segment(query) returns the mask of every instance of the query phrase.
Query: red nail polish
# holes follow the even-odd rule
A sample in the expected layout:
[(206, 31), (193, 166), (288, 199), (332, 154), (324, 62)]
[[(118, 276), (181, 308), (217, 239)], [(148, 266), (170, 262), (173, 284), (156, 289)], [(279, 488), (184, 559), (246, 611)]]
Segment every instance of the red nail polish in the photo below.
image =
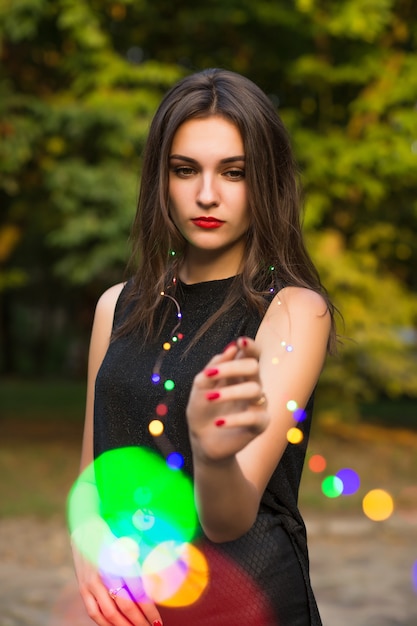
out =
[(216, 420), (215, 421), (214, 423), (216, 427), (220, 427), (224, 425), (226, 423), (225, 420), (225, 419), (220, 418)]
[(226, 346), (223, 351), (224, 352), (230, 348), (231, 347), (233, 347), (237, 345), (237, 341), (233, 341), (226, 345)]
[(206, 370), (204, 372), (207, 377), (211, 377), (217, 375), (219, 371), (217, 368), (210, 368)]
[(160, 620), (156, 620), (154, 621), (152, 626), (163, 626), (161, 621)]
[(248, 341), (245, 337), (244, 339), (243, 337), (242, 342), (243, 347), (247, 347), (248, 345)]
[(210, 400), (214, 400), (220, 398), (220, 393), (215, 391), (211, 391), (213, 392), (207, 392), (206, 395), (206, 399), (212, 401)]

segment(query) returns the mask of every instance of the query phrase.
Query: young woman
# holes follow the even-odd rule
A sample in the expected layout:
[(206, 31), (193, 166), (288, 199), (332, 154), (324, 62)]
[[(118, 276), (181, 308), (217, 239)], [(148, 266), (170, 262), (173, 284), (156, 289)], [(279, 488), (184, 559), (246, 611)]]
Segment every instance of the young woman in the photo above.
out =
[[(207, 585), (196, 601), (183, 606), (161, 606), (145, 594), (138, 598), (128, 581), (110, 581), (74, 548), (74, 556), (81, 593), (90, 617), (100, 626), (188, 625), (308, 626), (321, 624), (310, 582), (305, 527), (297, 506), (298, 489), (310, 430), (314, 390), (328, 351), (335, 342), (333, 309), (303, 243), (299, 219), (300, 207), (297, 171), (286, 130), (268, 98), (254, 83), (232, 72), (214, 69), (188, 76), (167, 92), (153, 120), (145, 150), (138, 209), (132, 232), (134, 271), (131, 279), (106, 291), (98, 302), (91, 339), (87, 407), (82, 459), (82, 469), (110, 450), (136, 445), (154, 450), (164, 458), (168, 450), (178, 453), (192, 479), (201, 533), (197, 543), (208, 567)], [(289, 443), (288, 431), (296, 427), (299, 443)], [(162, 425), (158, 432), (149, 427), (160, 407), (157, 421)], [(159, 382), (175, 380), (175, 388), (169, 391)]]

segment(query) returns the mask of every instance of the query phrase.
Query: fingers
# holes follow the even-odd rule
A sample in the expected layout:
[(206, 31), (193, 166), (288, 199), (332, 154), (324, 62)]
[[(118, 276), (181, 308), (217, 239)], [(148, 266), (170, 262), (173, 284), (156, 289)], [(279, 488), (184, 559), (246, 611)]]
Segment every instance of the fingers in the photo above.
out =
[(215, 426), (225, 431), (234, 430), (238, 429), (243, 432), (244, 431), (250, 432), (254, 435), (258, 435), (265, 431), (269, 423), (269, 418), (266, 411), (260, 411), (251, 406), (244, 411), (238, 413), (228, 414), (223, 417), (217, 417), (214, 422)]
[(131, 626), (127, 620), (122, 616), (113, 601), (108, 594), (107, 590), (104, 587), (89, 591), (81, 589), (81, 595), (84, 601), (84, 602), (88, 616), (99, 626)]
[(99, 626), (162, 626), (162, 620), (156, 606), (152, 604), (144, 591), (142, 579), (139, 572), (128, 577), (117, 577), (111, 576), (104, 571), (98, 571), (74, 546), (74, 562), (81, 596), (89, 617)]
[(149, 624), (153, 626), (162, 626), (162, 619), (155, 605), (142, 593), (140, 600), (133, 596), (132, 590), (125, 587), (117, 595), (113, 601), (124, 618), (127, 618), (129, 625), (132, 624), (135, 626), (148, 626)]
[(162, 620), (160, 615), (156, 607), (152, 602), (148, 601), (142, 601), (140, 604), (140, 608), (143, 614), (148, 621), (146, 624), (149, 622), (152, 626), (162, 626)]
[(235, 402), (243, 402), (237, 410), (245, 408), (247, 404), (252, 404), (257, 408), (264, 407), (266, 400), (259, 374), (259, 351), (254, 341), (245, 337), (241, 337), (236, 341), (226, 347), (222, 354), (217, 355), (208, 363), (206, 368), (195, 377), (195, 386), (200, 392), (206, 390), (205, 399), (214, 406), (220, 403)]
[(239, 351), (242, 355), (246, 357), (250, 357), (254, 358), (258, 360), (260, 355), (260, 351), (256, 342), (252, 339), (248, 337), (240, 337), (237, 341), (237, 346)]
[(107, 620), (102, 613), (99, 606), (98, 602), (94, 596), (90, 593), (86, 593), (81, 591), (81, 595), (83, 599), (87, 614), (98, 626), (112, 626), (112, 623)]
[(142, 626), (142, 624), (157, 626), (158, 625), (162, 626), (162, 619), (155, 605), (149, 600), (144, 591), (141, 579), (129, 579), (121, 592), (117, 594), (116, 603), (121, 612), (136, 626)]
[(130, 590), (127, 584), (120, 583), (119, 586), (107, 588), (102, 584), (96, 587), (92, 590), (83, 589), (81, 592), (88, 615), (99, 626), (162, 626), (162, 619), (155, 605), (151, 603), (145, 595), (137, 589)]
[(259, 350), (254, 341), (245, 337), (241, 337), (234, 343), (226, 347), (222, 353), (215, 356), (207, 364), (206, 368), (195, 377), (187, 408), (187, 418), (192, 444), (193, 454), (207, 461), (229, 458), (243, 449), (246, 445), (267, 428), (270, 420), (267, 410), (267, 404), (260, 377)]
[(213, 404), (218, 404), (223, 402), (238, 401), (244, 401), (255, 406), (260, 406), (265, 403), (260, 400), (264, 398), (263, 390), (260, 383), (255, 381), (250, 380), (249, 381), (241, 382), (221, 387), (217, 387), (212, 390), (208, 389), (205, 395), (206, 400)]
[(249, 337), (244, 336), (237, 338), (237, 340), (230, 343), (225, 347), (222, 354), (234, 358), (237, 352), (238, 357), (252, 357), (258, 359), (260, 355), (260, 351), (255, 341)]
[(207, 364), (207, 368), (212, 367), (223, 362), (229, 361), (234, 359), (238, 353), (238, 349), (237, 342), (232, 342), (224, 348), (223, 352), (214, 356)]
[(207, 364), (206, 368), (196, 376), (195, 381), (196, 385), (201, 388), (210, 387), (215, 383), (223, 379), (229, 379), (229, 381), (245, 379), (251, 378), (255, 379), (259, 377), (259, 350), (254, 341), (245, 337), (241, 337), (235, 342), (233, 342), (226, 347), (223, 353), (215, 355)]
[(144, 590), (141, 577), (133, 578), (126, 579), (121, 587), (116, 588), (117, 593), (115, 594), (114, 601), (122, 615), (128, 619), (134, 626), (147, 626), (150, 624), (153, 626), (162, 626), (162, 619), (156, 607), (149, 599)]
[(227, 362), (218, 363), (213, 366), (212, 363), (196, 376), (195, 383), (202, 388), (211, 387), (213, 383), (223, 379), (230, 379), (243, 378), (245, 379), (258, 377), (259, 369), (258, 361), (253, 358), (242, 358)]

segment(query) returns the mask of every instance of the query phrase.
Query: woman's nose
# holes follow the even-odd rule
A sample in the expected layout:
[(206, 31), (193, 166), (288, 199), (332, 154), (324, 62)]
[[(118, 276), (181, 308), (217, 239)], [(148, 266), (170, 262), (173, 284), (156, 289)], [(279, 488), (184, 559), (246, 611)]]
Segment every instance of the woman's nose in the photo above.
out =
[(214, 179), (211, 175), (207, 175), (201, 177), (201, 184), (198, 191), (197, 198), (197, 204), (203, 208), (210, 208), (219, 204), (219, 198), (218, 191), (216, 187)]

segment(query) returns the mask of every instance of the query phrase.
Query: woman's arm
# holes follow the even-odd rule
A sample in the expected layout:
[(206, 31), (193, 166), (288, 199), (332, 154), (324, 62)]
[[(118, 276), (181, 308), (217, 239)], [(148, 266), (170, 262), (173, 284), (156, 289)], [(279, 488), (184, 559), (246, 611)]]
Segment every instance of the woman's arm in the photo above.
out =
[[(124, 580), (110, 581), (105, 585), (95, 564), (93, 564), (80, 553), (74, 541), (73, 550), (74, 564), (81, 596), (84, 602), (89, 617), (100, 626), (148, 626), (152, 624), (163, 624), (159, 613), (155, 606), (148, 600), (138, 603), (132, 600), (132, 585), (140, 585), (140, 580), (129, 581), (129, 588)], [(86, 411), (81, 460), (81, 471), (91, 464), (94, 458), (93, 441), (94, 399), (96, 377), (109, 345), (111, 336), (115, 309), (123, 284), (119, 284), (112, 287), (103, 294), (97, 303), (90, 344), (88, 367)], [(117, 594), (113, 600), (109, 594), (108, 587), (114, 587), (118, 589)]]
[[(255, 521), (261, 499), (268, 482), (287, 445), (287, 431), (295, 424), (292, 412), (286, 407), (289, 400), (295, 401), (300, 408), (304, 408), (316, 384), (325, 360), (330, 327), (330, 316), (323, 298), (312, 290), (290, 287), (281, 291), (271, 304), (258, 331), (255, 341), (240, 337), (237, 346), (230, 347), (221, 355), (217, 355), (195, 379), (187, 411), (193, 453), (196, 500), (201, 523), (208, 537), (217, 542), (233, 540), (247, 532)], [(255, 405), (264, 392), (266, 404)]]
[(102, 294), (98, 302), (96, 307), (92, 330), (89, 350), (86, 405), (81, 461), (80, 467), (81, 471), (93, 461), (93, 424), (95, 383), (98, 371), (100, 367), (108, 348), (110, 341), (116, 304), (124, 285), (121, 283), (112, 287)]

